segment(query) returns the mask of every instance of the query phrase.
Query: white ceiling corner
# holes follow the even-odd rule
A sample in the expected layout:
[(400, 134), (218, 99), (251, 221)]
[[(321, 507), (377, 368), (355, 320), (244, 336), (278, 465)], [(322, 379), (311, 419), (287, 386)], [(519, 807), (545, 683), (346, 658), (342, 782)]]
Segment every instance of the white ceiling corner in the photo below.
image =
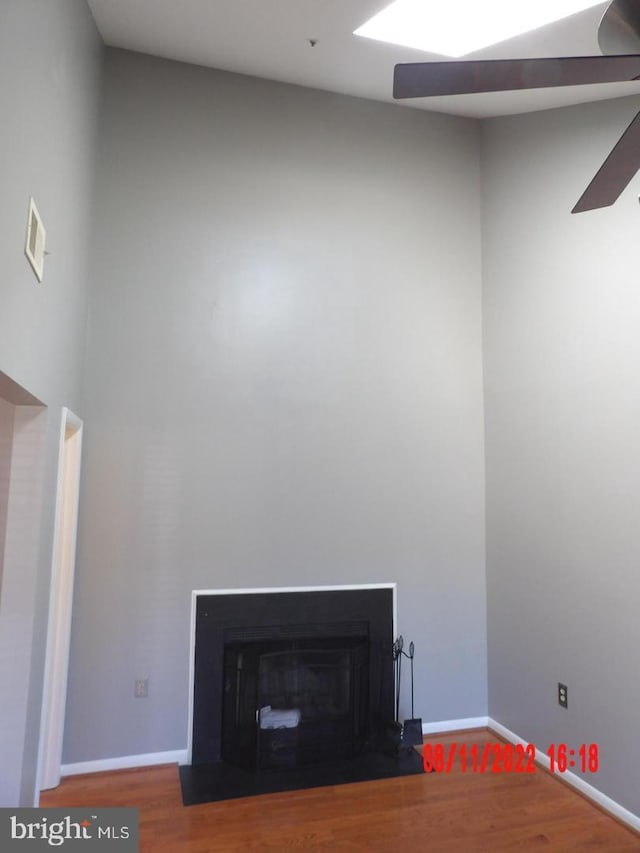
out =
[[(380, 43), (352, 35), (354, 30), (387, 4), (385, 0), (178, 0), (87, 0), (105, 44), (157, 56), (283, 82), (382, 101), (391, 102), (393, 67), (396, 62), (443, 59), (435, 55)], [(472, 117), (484, 117), (524, 112), (640, 93), (640, 81), (539, 90), (419, 99), (404, 103), (408, 106)], [(512, 58), (545, 56), (598, 55), (597, 27), (607, 2), (523, 36), (519, 36), (473, 54), (473, 58)], [(318, 40), (314, 48), (310, 46), (309, 39)]]

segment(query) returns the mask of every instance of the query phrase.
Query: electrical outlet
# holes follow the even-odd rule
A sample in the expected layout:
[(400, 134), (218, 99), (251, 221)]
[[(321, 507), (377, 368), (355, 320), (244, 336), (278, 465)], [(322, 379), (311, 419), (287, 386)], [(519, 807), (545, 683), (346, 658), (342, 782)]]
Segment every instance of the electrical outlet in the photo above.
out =
[(558, 702), (561, 707), (568, 708), (568, 691), (567, 686), (561, 683), (558, 683)]
[(141, 679), (136, 679), (134, 683), (134, 692), (135, 698), (148, 698), (148, 678), (143, 678)]

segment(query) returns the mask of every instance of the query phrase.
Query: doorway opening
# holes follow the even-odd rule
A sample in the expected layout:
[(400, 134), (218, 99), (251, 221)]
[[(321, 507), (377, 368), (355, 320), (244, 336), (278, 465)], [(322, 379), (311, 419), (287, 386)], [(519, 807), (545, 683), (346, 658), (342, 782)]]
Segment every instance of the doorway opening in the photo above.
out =
[(43, 485), (46, 451), (47, 406), (7, 374), (0, 371), (0, 647), (8, 651), (0, 657), (0, 683), (11, 687), (3, 692), (0, 734), (0, 804), (10, 806), (23, 802), (29, 783), (25, 769), (28, 765), (30, 744), (28, 737), (31, 724), (29, 706), (34, 647), (34, 611), (37, 595), (37, 583), (40, 554)]

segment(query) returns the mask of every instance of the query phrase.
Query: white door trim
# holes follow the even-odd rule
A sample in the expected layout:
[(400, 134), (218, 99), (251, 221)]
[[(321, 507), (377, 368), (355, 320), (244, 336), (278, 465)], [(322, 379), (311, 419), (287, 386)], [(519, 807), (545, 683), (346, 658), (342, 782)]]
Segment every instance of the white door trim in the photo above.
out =
[(64, 730), (74, 579), (83, 422), (67, 408), (63, 408), (61, 417), (54, 535), (48, 625), (41, 719), (36, 794), (37, 801), (40, 791), (59, 785)]

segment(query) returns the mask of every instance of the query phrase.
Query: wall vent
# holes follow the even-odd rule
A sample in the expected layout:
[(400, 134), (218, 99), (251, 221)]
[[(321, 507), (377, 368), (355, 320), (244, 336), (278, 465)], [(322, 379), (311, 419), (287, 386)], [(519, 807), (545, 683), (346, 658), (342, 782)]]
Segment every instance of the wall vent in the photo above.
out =
[(33, 198), (31, 197), (29, 202), (29, 206), (25, 252), (26, 256), (29, 261), (38, 280), (42, 283), (43, 277), (45, 250), (46, 232), (36, 206)]

